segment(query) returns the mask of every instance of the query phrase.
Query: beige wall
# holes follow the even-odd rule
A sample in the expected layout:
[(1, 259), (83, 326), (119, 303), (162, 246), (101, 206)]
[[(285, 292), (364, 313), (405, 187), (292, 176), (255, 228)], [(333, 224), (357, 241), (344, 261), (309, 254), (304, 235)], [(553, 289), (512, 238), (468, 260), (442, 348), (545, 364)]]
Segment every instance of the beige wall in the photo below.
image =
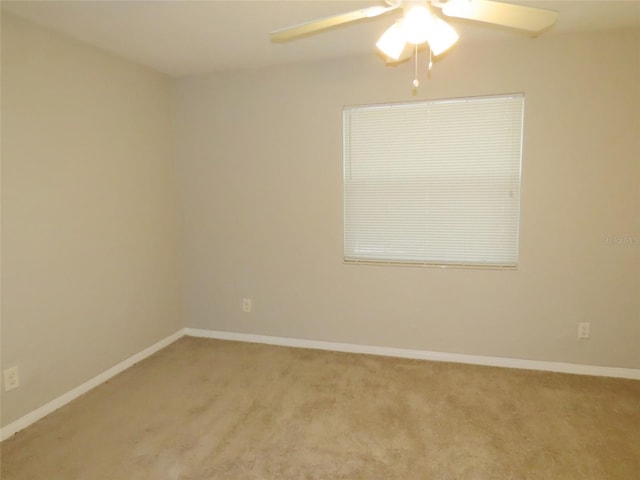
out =
[(4, 14), (2, 28), (2, 367), (19, 366), (22, 386), (16, 390), (2, 393), (2, 425), (6, 424), (39, 407), (181, 328), (177, 259), (175, 174), (172, 161), (171, 86), (169, 78)]
[[(431, 80), (423, 80), (418, 95), (411, 96), (412, 65), (385, 68), (375, 56), (313, 64), (197, 76), (176, 82), (176, 120), (184, 218), (187, 322), (192, 327), (341, 342), (620, 367), (640, 368), (640, 244), (606, 244), (606, 238), (640, 239), (640, 39), (638, 30), (618, 32), (525, 38), (515, 35), (504, 43), (464, 44), (436, 63)], [(343, 105), (504, 93), (525, 92), (526, 103), (522, 190), (520, 265), (517, 271), (359, 266), (342, 264), (342, 163), (341, 113)], [(576, 339), (578, 322), (591, 322), (591, 340)], [(254, 298), (254, 313), (240, 311), (243, 296)]]
[[(386, 67), (374, 56), (312, 64), (191, 77), (174, 81), (174, 113), (170, 104), (172, 85), (167, 77), (3, 14), (2, 34), (2, 368), (18, 364), (23, 386), (2, 396), (2, 425), (8, 424), (184, 326), (331, 341), (610, 366), (640, 368), (640, 244), (611, 242), (606, 239), (640, 239), (640, 33), (636, 31), (543, 37), (534, 40), (514, 36), (508, 43), (464, 44), (442, 59), (414, 97), (411, 93), (412, 66)], [(343, 105), (514, 92), (526, 93), (520, 267), (518, 271), (352, 266), (342, 264), (342, 158), (341, 113)], [(576, 332), (578, 321), (592, 322), (592, 339), (578, 342)], [(242, 296), (254, 298), (254, 313), (241, 313)], [(177, 233), (182, 233), (183, 249), (179, 251)], [(181, 198), (174, 190), (177, 174)], [(174, 172), (174, 155), (181, 168)]]

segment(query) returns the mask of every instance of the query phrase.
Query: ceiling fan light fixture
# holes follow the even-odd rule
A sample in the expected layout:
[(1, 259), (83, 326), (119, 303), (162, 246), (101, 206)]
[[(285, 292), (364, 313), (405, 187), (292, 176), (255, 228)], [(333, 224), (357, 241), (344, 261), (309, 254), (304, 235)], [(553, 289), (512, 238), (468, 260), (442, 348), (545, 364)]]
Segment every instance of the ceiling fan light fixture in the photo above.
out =
[(455, 30), (448, 24), (440, 18), (434, 18), (428, 29), (428, 36), (427, 40), (430, 48), (434, 55), (438, 55), (447, 50), (456, 43), (459, 38), (459, 36)]
[(413, 5), (407, 9), (402, 22), (402, 28), (406, 41), (415, 45), (421, 44), (427, 41), (429, 27), (433, 20), (433, 18), (427, 6), (418, 4), (419, 5)]
[(404, 50), (406, 43), (406, 41), (403, 28), (401, 27), (399, 23), (395, 23), (385, 31), (376, 44), (377, 48), (388, 57), (397, 61)]

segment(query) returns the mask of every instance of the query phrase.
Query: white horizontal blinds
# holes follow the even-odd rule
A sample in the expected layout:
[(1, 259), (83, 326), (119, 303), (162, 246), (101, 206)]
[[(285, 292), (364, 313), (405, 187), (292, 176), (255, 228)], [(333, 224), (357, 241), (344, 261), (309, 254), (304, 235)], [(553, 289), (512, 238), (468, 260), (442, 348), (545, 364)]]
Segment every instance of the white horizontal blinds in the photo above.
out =
[(344, 236), (345, 260), (472, 265), (513, 266), (517, 263), (520, 186), (521, 147), (524, 100), (522, 94), (372, 106), (346, 107), (344, 111)]

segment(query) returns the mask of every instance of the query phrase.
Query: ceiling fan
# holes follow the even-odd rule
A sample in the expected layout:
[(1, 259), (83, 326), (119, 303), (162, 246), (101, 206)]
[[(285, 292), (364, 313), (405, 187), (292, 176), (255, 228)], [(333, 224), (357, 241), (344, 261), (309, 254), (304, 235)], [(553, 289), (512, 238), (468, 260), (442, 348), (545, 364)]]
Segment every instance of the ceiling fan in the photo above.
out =
[(452, 46), (459, 39), (455, 30), (437, 15), (431, 13), (439, 8), (444, 16), (476, 21), (520, 30), (534, 34), (540, 33), (551, 26), (556, 22), (558, 15), (555, 11), (490, 0), (385, 0), (383, 4), (303, 23), (271, 32), (271, 41), (276, 42), (286, 42), (322, 30), (346, 23), (385, 14), (403, 8), (403, 17), (398, 20), (381, 36), (376, 45), (389, 59), (396, 62), (408, 59), (419, 46), (427, 44), (432, 54), (437, 56)]

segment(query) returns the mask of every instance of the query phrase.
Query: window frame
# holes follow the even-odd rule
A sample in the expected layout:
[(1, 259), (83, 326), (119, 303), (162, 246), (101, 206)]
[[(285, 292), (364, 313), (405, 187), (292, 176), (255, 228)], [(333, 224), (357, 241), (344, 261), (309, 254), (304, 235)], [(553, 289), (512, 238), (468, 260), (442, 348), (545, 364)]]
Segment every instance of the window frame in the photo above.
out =
[[(525, 119), (525, 93), (515, 93), (435, 99), (415, 101), (364, 105), (349, 105), (343, 107), (343, 263), (350, 265), (376, 265), (424, 267), (517, 270), (520, 259), (521, 194), (522, 186), (522, 173)], [(511, 250), (507, 251), (513, 253), (513, 261), (505, 262), (493, 262), (480, 259), (473, 261), (454, 261), (426, 259), (418, 260), (400, 260), (396, 258), (367, 258), (366, 255), (349, 254), (347, 247), (347, 169), (351, 167), (347, 165), (348, 136), (352, 127), (346, 116), (355, 110), (373, 108), (394, 108), (411, 107), (419, 105), (430, 105), (480, 102), (484, 100), (497, 100), (509, 99), (520, 103), (516, 106), (515, 114), (519, 114), (519, 130), (514, 128), (511, 136), (504, 138), (518, 141), (517, 148), (517, 163), (515, 157), (504, 163), (508, 165), (517, 164), (517, 174), (510, 177), (511, 181), (515, 180), (517, 187), (516, 199), (512, 202), (515, 209), (513, 216), (515, 220), (511, 225), (515, 230), (515, 235), (511, 244)], [(444, 256), (441, 249), (440, 258)]]

